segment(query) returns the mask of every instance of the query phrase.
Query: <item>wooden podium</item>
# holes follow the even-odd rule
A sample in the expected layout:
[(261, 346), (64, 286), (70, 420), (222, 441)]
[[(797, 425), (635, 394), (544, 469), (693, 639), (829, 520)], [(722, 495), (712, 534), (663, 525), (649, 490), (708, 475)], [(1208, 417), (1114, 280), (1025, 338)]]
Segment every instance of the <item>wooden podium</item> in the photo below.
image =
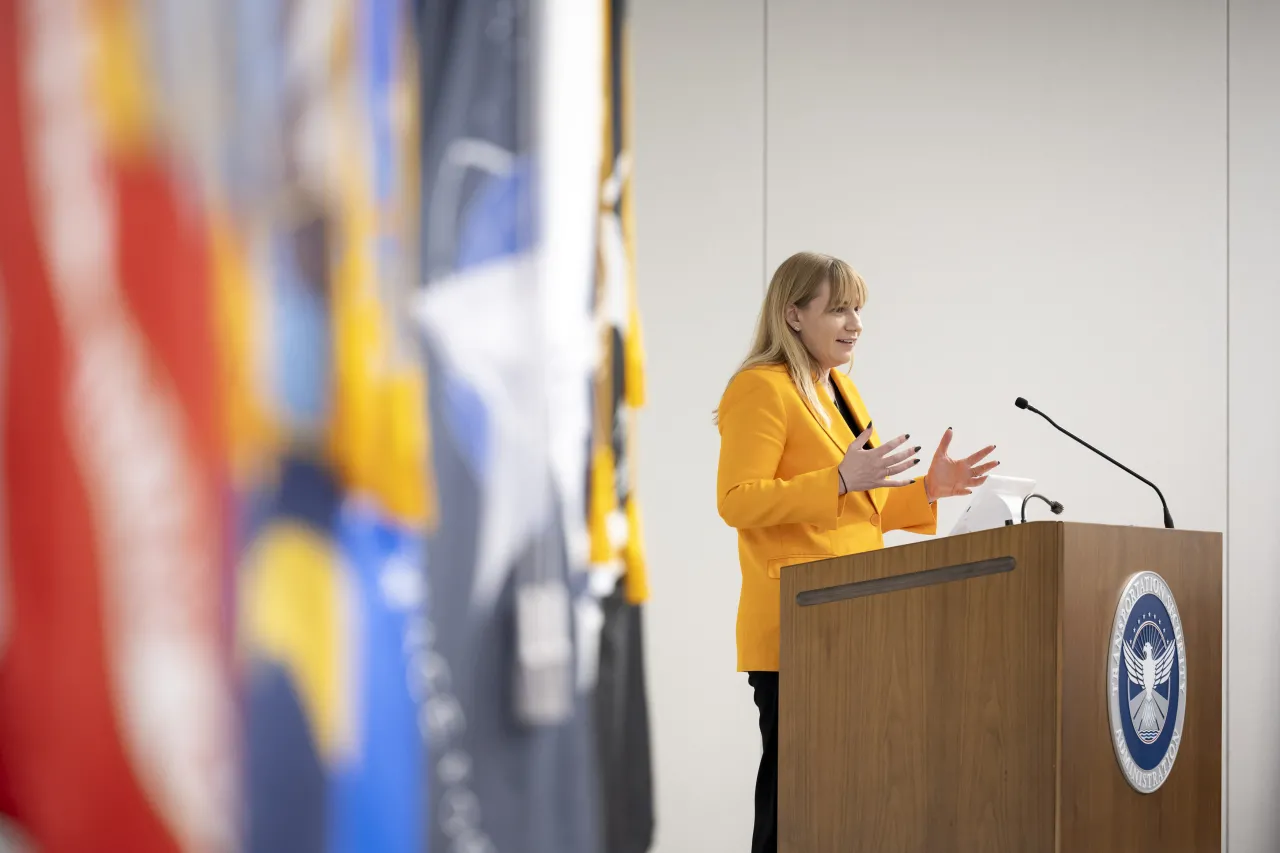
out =
[[(1030, 523), (788, 567), (782, 573), (779, 760), (779, 850), (783, 853), (1040, 853), (1193, 853), (1221, 850), (1221, 788), (1222, 536), (1214, 533), (1046, 522)], [(1185, 642), (1185, 700), (1180, 744), (1165, 783), (1151, 794), (1138, 793), (1122, 772), (1112, 740), (1109, 705), (1113, 626), (1122, 588), (1139, 571), (1158, 572), (1176, 600)]]

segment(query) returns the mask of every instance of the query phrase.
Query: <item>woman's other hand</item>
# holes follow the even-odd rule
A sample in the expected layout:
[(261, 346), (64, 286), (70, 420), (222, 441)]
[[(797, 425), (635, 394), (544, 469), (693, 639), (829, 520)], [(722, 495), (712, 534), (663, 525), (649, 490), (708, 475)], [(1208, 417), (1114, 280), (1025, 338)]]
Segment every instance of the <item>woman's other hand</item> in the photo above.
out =
[(890, 480), (889, 478), (908, 470), (917, 465), (919, 461), (914, 455), (922, 448), (915, 446), (897, 450), (908, 440), (909, 435), (900, 436), (877, 448), (869, 449), (865, 446), (871, 437), (872, 429), (869, 424), (850, 446), (839, 468), (843, 486), (842, 494), (881, 488), (895, 488), (911, 485), (912, 480)]
[(1001, 463), (994, 461), (978, 464), (995, 450), (994, 444), (962, 459), (952, 459), (948, 454), (954, 430), (948, 428), (940, 441), (925, 478), (925, 490), (930, 502), (947, 497), (967, 495), (987, 480), (986, 475)]

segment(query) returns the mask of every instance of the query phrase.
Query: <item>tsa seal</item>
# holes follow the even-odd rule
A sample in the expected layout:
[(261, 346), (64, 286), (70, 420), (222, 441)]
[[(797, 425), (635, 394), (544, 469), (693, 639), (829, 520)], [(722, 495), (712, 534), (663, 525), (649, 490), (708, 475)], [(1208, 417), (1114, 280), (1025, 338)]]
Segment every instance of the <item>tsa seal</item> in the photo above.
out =
[(1121, 771), (1133, 789), (1148, 795), (1161, 787), (1172, 770), (1181, 742), (1185, 714), (1187, 667), (1183, 629), (1175, 599), (1162, 576), (1146, 570), (1131, 577), (1121, 591), (1112, 628), (1108, 662), (1108, 685), (1111, 737)]

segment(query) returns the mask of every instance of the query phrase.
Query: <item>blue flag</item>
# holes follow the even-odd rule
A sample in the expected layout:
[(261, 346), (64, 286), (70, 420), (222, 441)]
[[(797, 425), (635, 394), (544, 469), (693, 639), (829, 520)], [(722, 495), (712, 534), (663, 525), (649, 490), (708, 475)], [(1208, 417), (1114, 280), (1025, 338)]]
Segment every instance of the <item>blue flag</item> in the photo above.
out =
[(439, 853), (595, 853), (601, 849), (597, 798), (598, 776), (589, 697), (576, 677), (575, 602), (587, 593), (582, 573), (570, 571), (560, 480), (553, 469), (544, 314), (547, 303), (539, 278), (544, 229), (540, 209), (541, 169), (534, 134), (536, 114), (534, 8), (528, 0), (418, 0), (423, 110), (423, 285), (414, 305), (428, 352), (431, 424), (441, 523), (428, 540), (430, 648), (427, 712), (431, 762), (431, 849)]

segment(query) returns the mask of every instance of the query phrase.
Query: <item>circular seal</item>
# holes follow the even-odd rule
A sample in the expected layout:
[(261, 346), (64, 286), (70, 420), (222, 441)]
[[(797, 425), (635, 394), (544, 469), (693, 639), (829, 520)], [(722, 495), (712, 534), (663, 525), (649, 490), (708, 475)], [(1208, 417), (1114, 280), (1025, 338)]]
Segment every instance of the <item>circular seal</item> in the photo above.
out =
[(1184, 636), (1177, 605), (1166, 582), (1158, 573), (1143, 571), (1129, 578), (1120, 595), (1111, 632), (1108, 662), (1108, 686), (1111, 738), (1121, 771), (1133, 789), (1148, 795), (1161, 787), (1170, 773), (1180, 746), (1185, 715), (1187, 666)]

